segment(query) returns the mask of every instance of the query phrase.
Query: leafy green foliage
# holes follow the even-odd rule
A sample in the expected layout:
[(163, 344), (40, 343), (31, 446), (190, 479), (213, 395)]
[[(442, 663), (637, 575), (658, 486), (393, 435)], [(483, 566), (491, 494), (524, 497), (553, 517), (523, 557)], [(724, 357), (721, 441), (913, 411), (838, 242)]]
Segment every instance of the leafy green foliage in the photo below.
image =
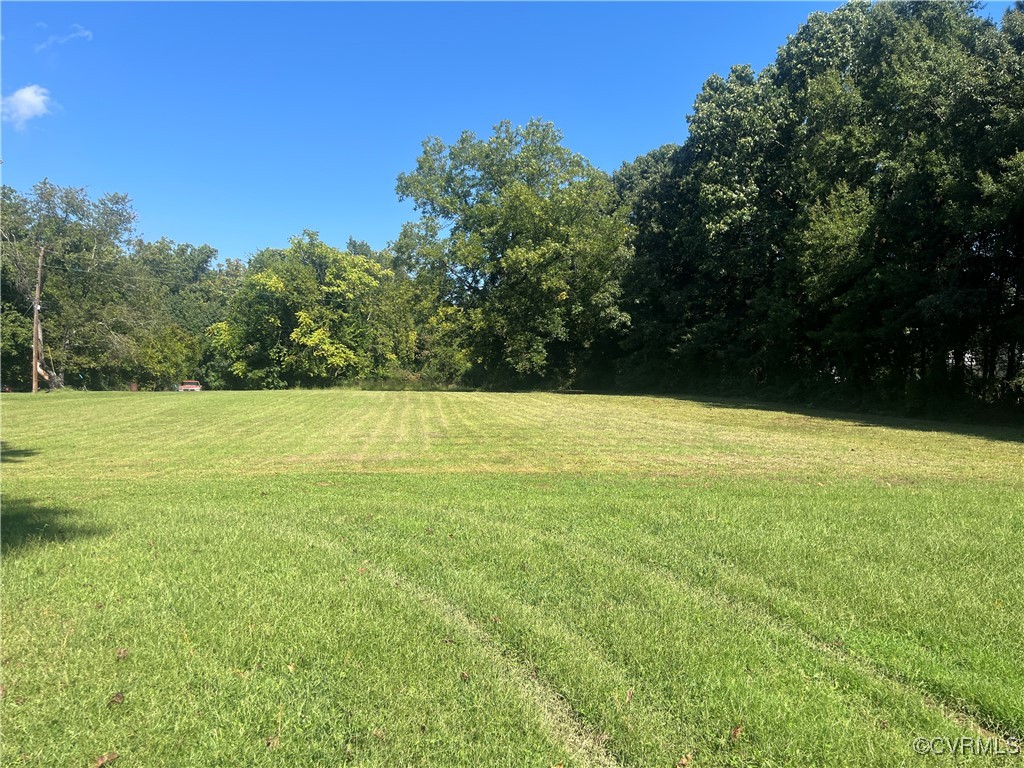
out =
[(83, 189), (61, 188), (44, 180), (26, 197), (4, 186), (3, 335), (4, 367), (13, 385), (27, 388), (31, 347), (31, 300), (35, 285), (37, 260), (41, 249), (44, 259), (42, 292), (43, 366), (50, 374), (50, 387), (119, 388), (134, 382), (144, 388), (169, 388), (184, 378), (195, 376), (203, 358), (202, 333), (219, 307), (211, 287), (220, 280), (222, 270), (213, 265), (217, 253), (208, 246), (178, 245), (165, 239), (151, 244), (133, 237), (134, 212), (126, 196), (112, 194), (92, 201)]
[(476, 376), (491, 383), (537, 380), (571, 383), (587, 360), (590, 347), (601, 334), (623, 326), (629, 319), (618, 305), (619, 281), (628, 261), (626, 211), (618, 204), (610, 178), (561, 145), (562, 136), (552, 124), (536, 120), (517, 128), (506, 122), (495, 126), (494, 135), (485, 141), (466, 131), (451, 147), (436, 138), (426, 140), (415, 171), (399, 176), (397, 189), (401, 198), (411, 198), (424, 217), (417, 231), (407, 227), (406, 240), (419, 237), (420, 243), (404, 248), (417, 272), (434, 273), (446, 289), (444, 299), (459, 310)]
[(316, 232), (308, 232), (291, 240), (288, 250), (259, 252), (251, 261), (249, 270), (229, 302), (225, 319), (210, 326), (207, 333), (213, 347), (228, 363), (230, 382), (246, 388), (276, 388), (299, 385), (309, 386), (386, 376), (394, 369), (411, 362), (416, 334), (393, 272), (371, 257), (341, 252), (321, 242)]
[(618, 185), (636, 226), (636, 270), (626, 282), (637, 319), (623, 370), (671, 386), (695, 385), (757, 389), (780, 395), (837, 397), (927, 410), (971, 398), (1020, 405), (1024, 398), (1019, 379), (1024, 348), (1021, 324), (1020, 178), (1014, 169), (1024, 135), (1019, 11), (1008, 10), (1000, 29), (974, 15), (972, 4), (852, 3), (829, 14), (814, 14), (780, 51), (776, 62), (757, 75), (747, 68), (734, 68), (728, 78), (710, 77), (696, 101), (685, 146), (659, 150), (618, 172)]
[(853, 4), (810, 16), (761, 73), (745, 65), (709, 77), (695, 100), (686, 142), (653, 150), (609, 176), (563, 145), (561, 133), (549, 122), (499, 123), (488, 138), (465, 132), (452, 143), (428, 137), (413, 171), (399, 175), (396, 192), (420, 213), (383, 251), (351, 236), (343, 252), (308, 232), (283, 250), (260, 250), (247, 262), (218, 263), (212, 247), (134, 239), (129, 201), (118, 194), (91, 201), (83, 191), (40, 183), (28, 197), (4, 187), (3, 331), (0, 346), (6, 381), (25, 387), (30, 345), (26, 332), (38, 248), (46, 252), (44, 361), (55, 381), (90, 387), (168, 387), (184, 375), (200, 377), (209, 387), (275, 388), (389, 381), (401, 386), (601, 387), (754, 391), (782, 399), (816, 399), (925, 413), (993, 403), (1020, 409), (1024, 397), (1024, 11), (1011, 5), (998, 26), (977, 16), (974, 2)]

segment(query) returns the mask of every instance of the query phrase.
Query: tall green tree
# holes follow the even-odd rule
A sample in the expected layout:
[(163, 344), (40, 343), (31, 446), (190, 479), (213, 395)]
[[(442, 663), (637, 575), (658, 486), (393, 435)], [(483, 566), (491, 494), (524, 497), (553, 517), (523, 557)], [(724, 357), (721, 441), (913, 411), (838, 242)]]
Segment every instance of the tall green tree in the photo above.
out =
[(228, 366), (228, 384), (248, 388), (279, 388), (298, 385), (322, 386), (343, 381), (386, 377), (396, 369), (410, 366), (414, 356), (415, 330), (393, 273), (371, 258), (340, 251), (322, 242), (316, 232), (306, 231), (302, 237), (293, 237), (287, 250), (264, 250), (252, 258), (247, 272), (229, 302), (225, 319), (210, 326), (207, 333), (214, 351)]
[(829, 14), (813, 14), (761, 74), (738, 66), (726, 78), (710, 77), (696, 101), (688, 139), (681, 148), (665, 148), (623, 168), (616, 177), (637, 231), (635, 266), (627, 280), (626, 304), (637, 319), (629, 343), (628, 367), (633, 373), (649, 366), (665, 386), (731, 386), (802, 397), (826, 395), (928, 409), (971, 398), (1015, 402), (1021, 400), (1020, 218), (1018, 156), (1024, 143), (1021, 13), (1010, 8), (999, 27), (975, 15), (973, 3), (850, 3)]
[(426, 140), (415, 170), (399, 176), (397, 190), (402, 199), (411, 199), (422, 216), (417, 235), (426, 241), (410, 252), (416, 254), (415, 272), (434, 272), (446, 292), (451, 319), (464, 329), (476, 378), (493, 384), (545, 380), (563, 385), (574, 380), (591, 359), (592, 346), (601, 335), (626, 325), (629, 316), (618, 306), (620, 279), (629, 261), (627, 212), (619, 203), (611, 178), (562, 145), (562, 135), (552, 124), (534, 120), (522, 127), (500, 122), (486, 141), (467, 131), (451, 146), (436, 138)]
[(45, 180), (34, 186), (31, 196), (23, 196), (8, 188), (4, 189), (3, 255), (17, 296), (28, 297), (34, 290), (38, 253), (43, 251), (44, 265), (41, 299), (44, 336), (44, 355), (51, 385), (90, 383), (96, 386), (119, 378), (131, 365), (137, 303), (133, 299), (121, 258), (122, 248), (131, 235), (135, 215), (126, 196), (111, 194), (92, 201), (84, 189), (60, 187)]
[(125, 195), (107, 195), (93, 200), (84, 189), (60, 187), (43, 180), (26, 197), (7, 187), (3, 189), (3, 345), (5, 379), (24, 386), (31, 361), (31, 310), (39, 251), (43, 252), (42, 316), (44, 368), (49, 368), (50, 384), (92, 388), (120, 388), (132, 383), (151, 388), (168, 388), (185, 376), (195, 375), (201, 352), (201, 331), (212, 319), (197, 324), (194, 320), (210, 307), (194, 290), (206, 279), (215, 251), (207, 246), (176, 245), (166, 240), (148, 244), (134, 237), (134, 211)]

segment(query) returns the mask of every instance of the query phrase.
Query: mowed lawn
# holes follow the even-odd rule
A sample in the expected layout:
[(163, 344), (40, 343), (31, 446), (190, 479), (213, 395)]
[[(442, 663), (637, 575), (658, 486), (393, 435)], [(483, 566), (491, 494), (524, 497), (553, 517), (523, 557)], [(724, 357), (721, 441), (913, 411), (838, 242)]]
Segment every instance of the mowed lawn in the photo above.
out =
[[(1024, 731), (1024, 437), (1022, 429), (817, 415), (684, 399), (545, 394), (296, 391), (239, 393), (70, 393), (3, 396), (2, 764), (85, 767), (117, 752), (115, 768), (170, 765), (381, 766), (845, 766), (948, 765), (961, 759), (915, 755), (914, 738), (1018, 738)], [(987, 755), (977, 763), (1019, 765), (1020, 759)]]

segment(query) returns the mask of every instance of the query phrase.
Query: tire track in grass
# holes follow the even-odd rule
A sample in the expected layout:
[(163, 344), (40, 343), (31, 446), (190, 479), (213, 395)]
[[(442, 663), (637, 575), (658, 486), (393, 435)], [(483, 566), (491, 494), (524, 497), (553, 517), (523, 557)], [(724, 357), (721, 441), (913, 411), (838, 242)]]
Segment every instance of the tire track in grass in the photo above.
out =
[[(461, 608), (440, 593), (402, 576), (390, 566), (382, 564), (377, 554), (334, 541), (311, 536), (304, 527), (274, 525), (276, 533), (304, 540), (319, 548), (346, 550), (359, 557), (370, 557), (368, 561), (389, 586), (405, 589), (449, 618), (455, 625), (465, 629), (501, 669), (510, 670), (516, 679), (532, 683), (528, 666), (510, 657), (500, 641), (484, 629)], [(819, 649), (809, 644), (788, 626), (757, 608), (742, 610), (725, 595), (689, 583), (658, 566), (643, 571), (648, 579), (693, 601), (713, 606), (725, 613), (755, 624), (767, 630), (769, 634), (790, 638), (796, 647), (802, 647), (817, 657)], [(603, 747), (603, 741), (553, 686), (542, 685), (542, 694), (538, 703), (546, 717), (552, 714), (549, 696), (554, 696), (554, 722), (564, 728), (567, 721), (578, 739), (582, 736), (585, 745), (596, 746), (615, 763), (601, 763), (590, 760), (587, 765), (612, 765), (629, 763)], [(889, 678), (870, 675), (868, 670), (855, 668), (830, 654), (827, 664), (853, 672), (858, 677), (873, 681), (878, 689), (921, 704), (922, 709), (944, 717), (961, 729), (965, 722), (934, 707), (916, 691)], [(544, 614), (545, 623), (558, 627), (556, 634), (569, 636), (583, 644), (581, 650), (595, 657), (602, 665), (614, 668), (625, 681), (630, 677), (627, 669), (608, 657), (605, 650), (593, 644), (579, 629), (554, 621), (552, 615)], [(536, 606), (522, 600), (499, 584), (493, 584), (487, 572), (472, 571), (486, 585), (489, 597), (501, 596), (515, 604), (518, 610), (528, 615), (523, 628), (529, 633), (539, 631), (527, 618), (538, 610)], [(487, 526), (513, 532), (520, 538), (547, 541), (565, 550), (568, 543), (550, 534), (487, 518)], [(593, 561), (612, 563), (632, 571), (636, 571), (636, 562), (574, 541), (577, 555), (582, 553)], [(420, 560), (429, 562), (431, 552), (410, 542), (405, 542), (419, 550)], [(578, 741), (563, 742), (567, 749), (576, 749)], [(409, 549), (404, 556), (417, 560), (417, 553)], [(656, 707), (648, 712), (656, 718), (663, 711)], [(481, 523), (480, 517), (471, 519), (462, 514), (466, 522)], [(864, 689), (865, 701), (870, 699), (869, 689)], [(510, 653), (515, 654), (518, 648), (514, 643)], [(531, 693), (530, 700), (538, 700)]]
[(540, 395), (529, 393), (497, 394), (488, 392), (480, 402), (485, 415), (484, 421), (489, 424), (488, 439), (490, 445), (496, 446), (504, 467), (512, 466), (524, 471), (572, 471), (575, 467), (571, 456), (579, 450), (579, 434), (562, 422), (564, 411), (556, 421), (552, 417), (552, 409), (546, 406)]
[(450, 436), (450, 429), (448, 417), (448, 413), (451, 405), (451, 400), (439, 395), (432, 398), (434, 406), (434, 411), (435, 421), (438, 426), (440, 439), (448, 440)]
[[(985, 738), (999, 738), (1005, 748), (1007, 740), (1020, 740), (1020, 735), (990, 721), (982, 715), (944, 699), (909, 681), (901, 674), (873, 660), (835, 646), (816, 636), (812, 631), (791, 622), (765, 605), (732, 594), (725, 590), (706, 587), (683, 578), (664, 565), (642, 558), (627, 558), (612, 550), (599, 549), (579, 539), (573, 542), (574, 551), (586, 553), (591, 559), (615, 563), (624, 568), (635, 568), (638, 564), (652, 577), (670, 584), (700, 600), (717, 606), (740, 618), (757, 623), (770, 631), (792, 637), (805, 647), (859, 674), (898, 689), (906, 696), (919, 700), (924, 707), (938, 714), (956, 726)], [(473, 521), (478, 524), (483, 520), (491, 526), (522, 537), (545, 542), (566, 551), (566, 542), (553, 534), (492, 518), (473, 517)], [(654, 540), (641, 535), (642, 542), (653, 548), (660, 544)]]
[[(474, 619), (440, 590), (424, 587), (428, 593), (435, 594), (445, 603), (453, 606), (488, 639), (495, 657), (526, 674), (528, 684), (540, 683), (544, 690), (557, 698), (557, 705), (567, 707), (572, 727), (583, 728), (619, 765), (652, 764), (652, 755), (659, 755), (671, 764), (694, 748), (692, 734), (685, 732), (678, 714), (649, 701), (630, 701), (630, 690), (637, 687), (638, 682), (621, 662), (610, 657), (606, 651), (577, 629), (488, 579), (480, 579), (471, 587), (471, 593), (482, 605), (498, 607), (507, 626), (518, 626), (530, 642), (525, 644), (514, 637), (496, 636), (483, 629), (480, 621)], [(554, 676), (568, 676), (577, 682), (573, 697), (603, 703), (607, 717), (609, 705), (614, 702), (616, 720), (608, 722), (623, 733), (633, 737), (633, 744), (622, 744), (618, 751), (603, 746), (613, 734), (605, 734), (588, 721), (587, 717), (569, 702), (570, 696), (551, 684), (542, 682), (542, 671)], [(632, 758), (620, 753), (624, 749), (633, 753)], [(570, 672), (562, 662), (567, 660), (573, 668)], [(590, 673), (581, 677), (580, 668)]]
[[(445, 647), (423, 648), (419, 642), (425, 632), (438, 639), (452, 631), (449, 620), (414, 595), (390, 588), (369, 569), (367, 582), (351, 591), (337, 571), (357, 566), (334, 549), (321, 558), (309, 557), (301, 538), (274, 542), (256, 536), (257, 526), (238, 526), (224, 537), (202, 523), (204, 515), (194, 514), (187, 525), (176, 524), (177, 544), (199, 543), (202, 552), (227, 554), (226, 562), (201, 575), (178, 569), (194, 548), (178, 545), (178, 554), (161, 559), (162, 569), (148, 567), (143, 533), (135, 535), (116, 555), (134, 561), (108, 587), (119, 595), (89, 628), (87, 619), (79, 627), (79, 637), (131, 631), (133, 657), (166, 658), (166, 666), (133, 673), (127, 709), (158, 701), (172, 716), (135, 718), (123, 729), (84, 716), (96, 708), (75, 694), (74, 705), (49, 703), (73, 701), (62, 680), (82, 678), (91, 661), (104, 674), (91, 651), (99, 643), (80, 642), (75, 656), (49, 654), (61, 664), (45, 674), (36, 700), (47, 699), (46, 707), (34, 710), (54, 717), (49, 730), (43, 715), (31, 713), (34, 702), (17, 709), (13, 745), (25, 738), (25, 721), (41, 729), (29, 735), (31, 745), (59, 742), (61, 751), (39, 758), (40, 764), (84, 764), (84, 755), (70, 753), (87, 739), (111, 733), (143, 764), (268, 764), (262, 759), (264, 737), (274, 731), (260, 726), (260, 710), (288, 705), (284, 743), (278, 714), (274, 764), (300, 764), (348, 763), (354, 756), (340, 751), (350, 741), (358, 747), (357, 764), (381, 766), (405, 764), (516, 765), (519, 752), (536, 756), (535, 765), (550, 765), (569, 757), (562, 743), (550, 738), (540, 717), (521, 696), (514, 680), (491, 674), (492, 661), (466, 641), (467, 663)], [(462, 663), (475, 676), (474, 685), (455, 702), (451, 684), (420, 686), (417, 711), (391, 700), (422, 670), (454, 680)], [(81, 610), (93, 617), (92, 608), (68, 596), (64, 607), (59, 606), (54, 639), (42, 643), (22, 620), (24, 656), (42, 663), (71, 620), (82, 621)], [(397, 747), (382, 746), (370, 727), (396, 723)], [(196, 739), (179, 740), (179, 734), (208, 733), (218, 733), (213, 751), (204, 751)], [(340, 639), (358, 630), (364, 652), (353, 657)], [(135, 636), (137, 607), (146, 605), (151, 622)], [(386, 666), (392, 657), (413, 670), (414, 677), (400, 676)], [(299, 761), (288, 743), (308, 742), (311, 749)], [(488, 741), (478, 741), (468, 725), (488, 727)], [(75, 577), (95, 580), (98, 558), (90, 559), (91, 573)], [(174, 589), (160, 588), (160, 573), (174, 581)], [(429, 735), (417, 736), (414, 726), (429, 722)], [(300, 672), (279, 670), (285, 661), (298, 663)], [(268, 671), (250, 684), (249, 676), (265, 664)], [(175, 652), (187, 646), (192, 661), (183, 661)], [(365, 616), (373, 616), (369, 632), (358, 628)], [(240, 613), (225, 609), (225, 602), (249, 609)], [(336, 671), (358, 668), (347, 680)], [(178, 740), (178, 759), (166, 752)], [(276, 659), (279, 672), (276, 683), (270, 659)], [(505, 728), (489, 728), (499, 715)], [(429, 712), (455, 716), (426, 719)], [(492, 755), (488, 760), (472, 759), (475, 754)], [(202, 557), (208, 566), (219, 558)], [(124, 630), (108, 630), (116, 622)], [(197, 520), (201, 527), (187, 534)]]
[(336, 419), (331, 422), (332, 451), (337, 463), (348, 464), (356, 464), (360, 463), (367, 450), (367, 442), (370, 438), (367, 426), (375, 416), (381, 416), (374, 409), (363, 407), (353, 398), (351, 407), (343, 414), (346, 418), (340, 422)]
[(598, 768), (616, 768), (622, 765), (613, 753), (605, 747), (606, 738), (584, 721), (582, 717), (556, 689), (537, 676), (533, 676), (526, 665), (503, 652), (496, 640), (460, 608), (436, 592), (412, 581), (385, 565), (373, 563), (373, 572), (387, 585), (406, 593), (434, 611), (471, 640), (505, 677), (514, 680), (523, 697), (542, 713), (542, 721), (549, 736), (564, 747), (569, 754), (583, 765)]
[(397, 426), (393, 431), (389, 447), (393, 453), (384, 453), (383, 457), (390, 461), (400, 456), (414, 454), (418, 451), (411, 450), (410, 441), (410, 430), (414, 428), (409, 415), (412, 406), (409, 392), (395, 393), (399, 395), (400, 405), (395, 411)]
[[(933, 712), (960, 729), (967, 730), (983, 737), (1000, 737), (1004, 740), (1017, 736), (986, 721), (971, 712), (935, 696), (873, 660), (853, 655), (817, 638), (809, 631), (772, 612), (769, 607), (731, 594), (725, 590), (702, 586), (686, 579), (665, 566), (639, 558), (633, 558), (586, 544), (581, 538), (572, 541), (574, 553), (586, 555), (590, 560), (616, 564), (621, 568), (635, 570), (639, 563), (649, 578), (692, 598), (714, 606), (745, 621), (755, 623), (774, 634), (789, 637), (814, 654), (827, 657), (830, 662), (894, 691), (911, 700), (918, 701), (925, 710)], [(545, 542), (567, 552), (568, 543), (552, 533), (489, 517), (473, 516), (455, 509), (448, 509), (447, 514), (459, 517), (465, 522), (505, 531), (519, 538)], [(466, 614), (443, 598), (427, 590), (439, 601), (448, 605), (472, 623)], [(485, 631), (479, 630), (491, 645), (496, 643)], [(286, 529), (290, 535), (306, 535), (295, 529)], [(658, 544), (647, 537), (641, 537), (650, 547)]]
[(919, 699), (923, 705), (958, 726), (986, 738), (1000, 738), (1005, 748), (1007, 739), (1020, 739), (1018, 735), (988, 720), (981, 714), (959, 706), (934, 694), (909, 680), (903, 675), (870, 658), (827, 641), (811, 630), (789, 621), (781, 614), (772, 610), (770, 605), (738, 596), (723, 588), (715, 589), (693, 583), (661, 565), (647, 561), (638, 560), (645, 569), (679, 585), (702, 599), (725, 609), (740, 617), (793, 637), (806, 647), (852, 669), (862, 675), (886, 682), (903, 691), (909, 696)]
[[(835, 645), (821, 634), (829, 628), (821, 618), (805, 612), (803, 602), (790, 598), (802, 617), (792, 619), (782, 610), (775, 607), (767, 581), (748, 569), (731, 575), (715, 567), (713, 573), (714, 585), (704, 586), (682, 577), (669, 566), (651, 557), (651, 553), (659, 552), (665, 543), (662, 539), (634, 530), (629, 536), (634, 545), (632, 555), (623, 557), (614, 541), (606, 541), (607, 549), (590, 545), (585, 546), (590, 553), (629, 566), (639, 564), (646, 570), (655, 571), (695, 592), (699, 591), (704, 599), (720, 604), (749, 619), (760, 617), (764, 626), (772, 625), (780, 631), (792, 634), (807, 646), (825, 654), (877, 680), (884, 680), (917, 697), (931, 710), (941, 713), (945, 719), (986, 738), (1021, 739), (1021, 732), (998, 714), (988, 714), (982, 703), (970, 701), (970, 691), (956, 690), (938, 680), (934, 686), (915, 682), (897, 668), (848, 647)], [(544, 527), (534, 528), (515, 526), (488, 517), (488, 522), (514, 532), (530, 530), (548, 541), (564, 548), (564, 541)], [(741, 595), (729, 590), (729, 584), (749, 594)], [(929, 648), (921, 646), (921, 653), (928, 654)]]
[[(717, 589), (697, 584), (681, 577), (670, 569), (656, 562), (641, 557), (636, 560), (648, 571), (677, 584), (709, 602), (724, 608), (745, 619), (757, 622), (766, 627), (794, 637), (806, 647), (854, 670), (860, 674), (891, 684), (908, 695), (919, 699), (923, 705), (958, 726), (986, 738), (996, 737), (1002, 739), (1019, 739), (1019, 735), (991, 721), (982, 714), (957, 705), (910, 681), (902, 674), (869, 657), (864, 656), (829, 642), (813, 631), (789, 620), (782, 614), (773, 610), (770, 603), (742, 597), (729, 592), (724, 586)], [(624, 563), (619, 555), (606, 554), (602, 555)], [(715, 573), (718, 584), (724, 581), (721, 573)], [(754, 578), (749, 574), (742, 574), (749, 579)], [(647, 540), (652, 547), (655, 542)]]
[[(380, 447), (384, 441), (384, 436), (391, 433), (392, 424), (396, 418), (397, 403), (395, 398), (387, 398), (384, 406), (380, 409), (366, 408), (367, 419), (376, 416), (373, 428), (366, 433), (361, 435), (362, 443), (360, 450), (354, 455), (354, 463), (358, 466), (362, 467), (380, 460)], [(381, 393), (368, 393), (372, 395)]]
[(416, 426), (416, 436), (417, 458), (424, 458), (429, 459), (433, 452), (434, 437), (428, 421), (428, 403), (421, 395), (417, 394), (415, 401), (416, 406), (415, 413), (417, 419)]
[[(985, 738), (998, 738), (1004, 742), (1008, 739), (1020, 740), (1020, 734), (1006, 728), (976, 708), (965, 707), (908, 679), (906, 675), (870, 657), (827, 640), (812, 628), (791, 621), (780, 611), (773, 609), (773, 602), (764, 589), (759, 599), (740, 596), (730, 592), (724, 586), (717, 589), (701, 586), (680, 578), (674, 572), (662, 565), (640, 559), (646, 569), (659, 571), (667, 576), (687, 585), (694, 591), (702, 591), (709, 601), (713, 601), (748, 619), (763, 619), (766, 625), (773, 624), (781, 630), (790, 632), (805, 645), (840, 662), (864, 674), (893, 684), (910, 693), (920, 697), (923, 704), (959, 726)], [(766, 588), (766, 582), (744, 572), (745, 579)], [(715, 573), (715, 579), (720, 584), (725, 581), (723, 574)], [(799, 609), (803, 607), (795, 601)]]
[[(472, 641), (478, 649), (506, 679), (512, 680), (524, 699), (541, 714), (541, 720), (549, 737), (582, 765), (597, 768), (619, 768), (624, 765), (605, 745), (607, 738), (585, 720), (559, 691), (536, 675), (530, 666), (503, 651), (499, 642), (459, 607), (434, 590), (414, 582), (389, 566), (373, 561), (368, 561), (367, 573), (379, 579), (386, 585), (410, 595)], [(258, 534), (286, 535), (320, 549), (344, 550), (354, 557), (361, 557), (363, 553), (348, 545), (311, 535), (302, 528), (274, 524), (260, 527)]]
[[(998, 718), (987, 715), (980, 706), (965, 706), (957, 701), (967, 697), (954, 691), (944, 694), (912, 681), (906, 675), (883, 662), (844, 646), (831, 642), (818, 631), (820, 619), (812, 614), (806, 614), (802, 601), (790, 596), (790, 601), (803, 618), (789, 619), (785, 612), (776, 608), (767, 580), (746, 569), (731, 575), (722, 571), (716, 563), (713, 570), (714, 586), (704, 586), (682, 577), (669, 566), (645, 554), (659, 551), (665, 541), (634, 530), (630, 539), (636, 543), (635, 552), (628, 559), (619, 553), (604, 555), (605, 549), (588, 546), (589, 551), (625, 564), (635, 563), (701, 594), (703, 598), (726, 607), (748, 619), (762, 618), (765, 626), (772, 624), (781, 631), (789, 631), (806, 645), (874, 678), (887, 681), (914, 695), (921, 697), (923, 703), (949, 720), (984, 738), (1021, 739), (1022, 733), (1000, 722)], [(548, 541), (556, 544), (561, 540), (542, 529), (533, 529)], [(729, 584), (748, 593), (741, 595), (729, 590)], [(928, 647), (920, 647), (923, 653), (929, 653)]]
[(475, 393), (452, 393), (453, 401), (452, 418), (456, 423), (448, 436), (455, 453), (465, 453), (467, 447), (474, 448), (478, 446), (489, 446), (488, 437), (480, 427), (480, 423), (485, 423), (490, 414), (479, 412), (479, 396)]
[[(570, 403), (560, 402), (560, 408), (554, 408), (548, 399), (558, 397), (532, 393), (517, 395), (512, 409), (506, 409), (504, 415), (507, 424), (515, 429), (517, 462), (529, 456), (531, 469), (563, 472), (575, 470), (575, 458), (583, 447), (580, 443), (580, 433), (574, 420), (574, 408), (565, 407)], [(590, 457), (597, 471), (607, 470), (612, 464), (603, 456), (593, 452)], [(501, 404), (501, 395), (493, 395), (495, 409)], [(537, 440), (537, 433), (545, 435), (542, 441)], [(553, 411), (558, 413), (558, 419), (551, 418)], [(563, 398), (564, 402), (572, 398)]]
[[(479, 635), (470, 636), (490, 656), (500, 661), (502, 666), (495, 667), (500, 670), (509, 665), (520, 670), (529, 669), (516, 661), (516, 654), (520, 644), (513, 642), (509, 645), (500, 632), (498, 637), (488, 632), (478, 619), (474, 625), (474, 619), (456, 602), (452, 602), (452, 597), (443, 589), (444, 581), (440, 582), (442, 589), (431, 589), (431, 585), (421, 587), (413, 574), (401, 575), (404, 569), (399, 561), (392, 566), (400, 569), (398, 573), (384, 566), (384, 579), (394, 576), (413, 589), (420, 591), (418, 599), (439, 609), (451, 607), (467, 621), (479, 630)], [(258, 520), (248, 518), (238, 510), (234, 510), (229, 513), (243, 527), (247, 527), (254, 534), (273, 533), (278, 532), (290, 537), (309, 542), (324, 549), (350, 551), (354, 554), (367, 555), (363, 547), (355, 548), (331, 540), (325, 541), (322, 535), (314, 535), (309, 523), (316, 521), (321, 523), (326, 522), (318, 515), (323, 511), (312, 508), (308, 508), (300, 513), (299, 517), (290, 521), (297, 524), (293, 526), (270, 526), (269, 530), (257, 525)], [(536, 521), (525, 520), (518, 525), (511, 525), (503, 521), (497, 521), (486, 517), (474, 516), (469, 513), (460, 513), (467, 519), (472, 519), (478, 527), (485, 521), (500, 525), (522, 538), (530, 538), (546, 537), (564, 548), (573, 547), (578, 549), (582, 542), (578, 540), (566, 541), (542, 529), (536, 528)], [(704, 588), (689, 584), (686, 579), (681, 579), (667, 567), (656, 563), (652, 565), (643, 563), (643, 558), (636, 555), (626, 555), (612, 558), (599, 547), (589, 547), (589, 552), (598, 554), (601, 560), (613, 559), (634, 569), (637, 563), (643, 564), (645, 571), (656, 570), (661, 572), (661, 581), (679, 581), (678, 588), (685, 593)], [(406, 553), (406, 557), (415, 559), (418, 551), (422, 556), (425, 563), (434, 551), (412, 542), (407, 542), (415, 547)], [(728, 593), (722, 594), (711, 587), (708, 594), (716, 594), (718, 600), (730, 600)], [(575, 630), (576, 636), (588, 643), (590, 639)], [(562, 625), (561, 629), (569, 633), (575, 632), (572, 628)], [(515, 594), (506, 590), (509, 600), (516, 600)], [(557, 689), (549, 686), (547, 690), (559, 696)], [(641, 545), (654, 539), (640, 538)], [(527, 626), (527, 632), (533, 632), (536, 628)], [(335, 526), (328, 520), (328, 531)], [(452, 514), (456, 510), (446, 509), (446, 514)], [(378, 568), (375, 564), (370, 570), (371, 574)], [(533, 606), (525, 605), (526, 610), (533, 610)], [(456, 621), (455, 626), (461, 628), (461, 624)], [(729, 609), (735, 609), (735, 605), (729, 605)], [(610, 757), (615, 760), (616, 755), (612, 753)], [(762, 618), (755, 616), (760, 624)], [(755, 609), (754, 614), (760, 614), (759, 610)], [(574, 713), (569, 706), (569, 715)], [(487, 574), (481, 575), (485, 581)], [(825, 648), (828, 653), (833, 650)], [(596, 653), (601, 653), (599, 648)]]
[[(298, 517), (290, 519), (291, 524), (263, 521), (255, 528), (251, 518), (233, 516), (236, 525), (246, 526), (256, 535), (297, 539), (316, 549), (345, 553), (364, 562), (368, 575), (374, 575), (388, 585), (404, 589), (424, 604), (431, 607), (455, 628), (468, 635), (480, 652), (490, 659), (498, 670), (516, 683), (525, 701), (537, 709), (553, 737), (571, 754), (587, 766), (623, 766), (633, 764), (605, 746), (608, 736), (592, 725), (569, 701), (567, 696), (542, 678), (540, 669), (527, 661), (529, 654), (515, 643), (508, 645), (488, 631), (456, 603), (439, 591), (413, 580), (365, 549), (348, 541), (311, 534)], [(593, 693), (603, 699), (616, 698), (636, 685), (627, 670), (588, 637), (488, 580), (486, 587), (486, 598), (507, 600), (515, 606), (505, 608), (521, 614), (523, 626), (556, 647), (547, 654), (582, 656), (616, 681)], [(658, 751), (673, 755), (672, 762), (693, 748), (688, 738), (671, 740), (669, 723), (678, 724), (678, 715), (649, 703), (632, 702), (638, 708), (631, 716), (631, 724), (623, 723), (627, 731), (647, 733), (643, 755), (656, 743)], [(429, 560), (429, 552), (419, 546), (419, 560)]]
[[(954, 725), (984, 737), (998, 737), (1004, 739), (1015, 738), (1015, 733), (995, 733), (971, 713), (935, 698), (927, 692), (882, 667), (872, 660), (854, 656), (816, 637), (802, 628), (792, 624), (760, 604), (747, 602), (723, 590), (716, 590), (682, 579), (675, 573), (661, 566), (640, 560), (629, 560), (611, 552), (597, 549), (575, 542), (575, 552), (585, 551), (589, 557), (634, 570), (639, 563), (649, 579), (671, 585), (699, 602), (715, 606), (724, 612), (767, 629), (771, 633), (790, 637), (812, 652), (826, 656), (834, 663), (852, 670), (862, 677), (869, 678), (920, 702), (923, 707), (939, 714)], [(541, 538), (549, 543), (565, 548), (565, 542), (545, 533)]]

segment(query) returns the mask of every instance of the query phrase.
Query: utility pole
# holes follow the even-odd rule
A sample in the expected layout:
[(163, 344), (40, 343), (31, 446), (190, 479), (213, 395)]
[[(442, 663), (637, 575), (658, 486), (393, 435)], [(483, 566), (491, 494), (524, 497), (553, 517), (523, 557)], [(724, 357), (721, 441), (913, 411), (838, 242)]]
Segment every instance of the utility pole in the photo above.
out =
[(45, 248), (40, 246), (38, 255), (37, 278), (35, 288), (33, 310), (33, 349), (32, 372), (32, 392), (37, 394), (40, 363), (42, 352), (40, 317), (40, 308), (42, 273)]

